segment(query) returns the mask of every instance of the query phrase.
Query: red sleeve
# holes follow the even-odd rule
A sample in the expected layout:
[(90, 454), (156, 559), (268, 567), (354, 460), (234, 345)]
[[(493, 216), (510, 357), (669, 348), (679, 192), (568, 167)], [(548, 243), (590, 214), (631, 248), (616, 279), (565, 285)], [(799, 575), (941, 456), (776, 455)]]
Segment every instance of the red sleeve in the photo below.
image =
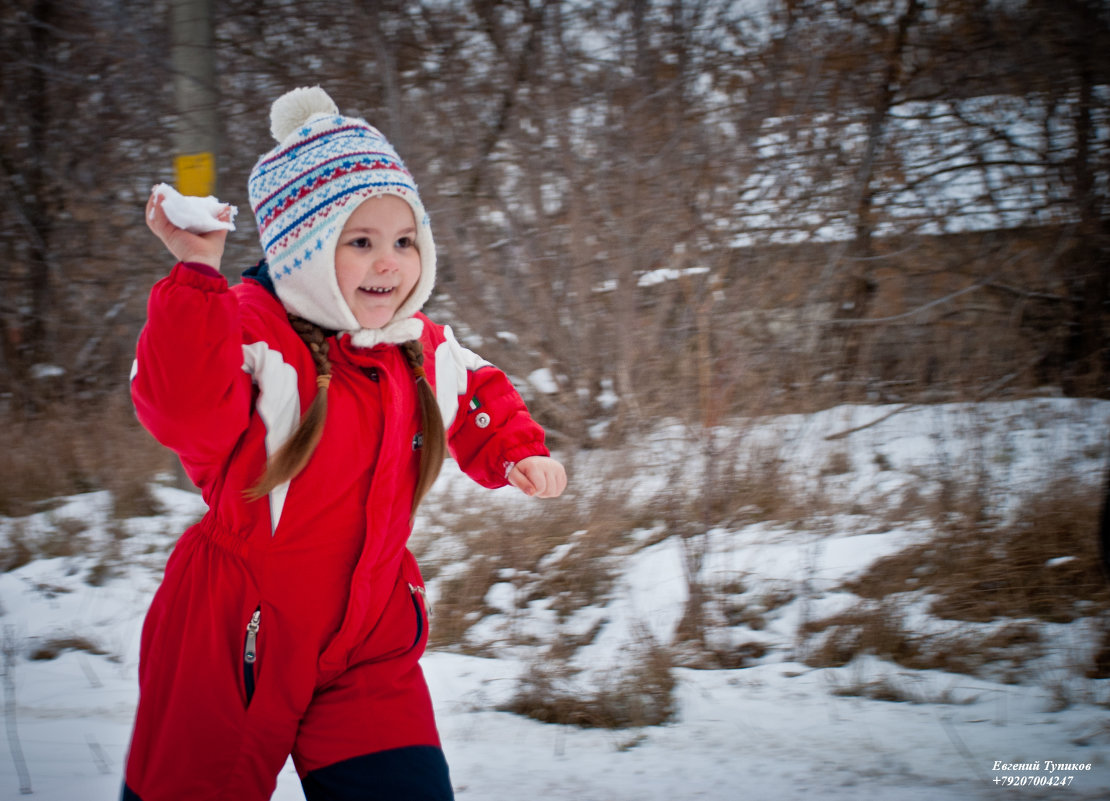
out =
[(210, 267), (180, 263), (152, 289), (148, 304), (148, 319), (138, 341), (131, 391), (139, 420), (157, 440), (178, 453), (191, 479), (200, 486), (211, 480), (213, 472), (223, 466), (249, 423), (252, 389), (250, 377), (243, 371), (242, 326), (237, 298), (230, 292), (226, 279)]
[(449, 449), (463, 471), (483, 486), (496, 488), (507, 485), (506, 475), (511, 465), (529, 456), (550, 454), (544, 443), (544, 431), (531, 417), (522, 398), (501, 370), (489, 365), (468, 371), (467, 391), (458, 397), (459, 408), (449, 432)]

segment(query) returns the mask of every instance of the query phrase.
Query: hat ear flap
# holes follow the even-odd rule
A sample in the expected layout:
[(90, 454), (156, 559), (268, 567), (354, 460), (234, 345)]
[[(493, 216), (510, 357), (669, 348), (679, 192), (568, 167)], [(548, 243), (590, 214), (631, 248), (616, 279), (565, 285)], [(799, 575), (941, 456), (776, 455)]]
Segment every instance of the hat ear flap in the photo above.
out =
[(339, 111), (335, 103), (323, 89), (318, 86), (294, 89), (275, 100), (271, 108), (271, 133), (279, 145), (314, 115), (321, 114), (337, 115)]

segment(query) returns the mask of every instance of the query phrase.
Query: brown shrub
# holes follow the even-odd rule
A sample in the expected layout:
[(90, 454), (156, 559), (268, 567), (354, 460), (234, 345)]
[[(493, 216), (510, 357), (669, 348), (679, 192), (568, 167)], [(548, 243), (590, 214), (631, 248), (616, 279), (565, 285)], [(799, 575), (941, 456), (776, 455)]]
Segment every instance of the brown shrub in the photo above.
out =
[(676, 682), (672, 672), (672, 662), (670, 652), (642, 631), (626, 656), (591, 692), (577, 691), (569, 686), (570, 671), (565, 664), (552, 660), (546, 654), (530, 669), (521, 683), (517, 694), (501, 709), (546, 723), (568, 724), (581, 727), (614, 729), (658, 725), (670, 720), (675, 711), (673, 692)]
[(934, 597), (930, 611), (945, 619), (985, 622), (1005, 618), (1037, 618), (1051, 622), (1068, 622), (1099, 609), (1110, 609), (1110, 588), (1101, 573), (1095, 533), (1101, 497), (1094, 488), (1081, 487), (1074, 481), (1058, 481), (1026, 499), (1010, 524), (989, 520), (977, 523), (959, 518), (931, 540), (877, 561), (863, 576), (846, 584), (845, 588), (865, 598), (879, 599), (898, 592), (926, 590)]
[[(941, 531), (932, 539), (876, 561), (863, 575), (845, 583), (844, 588), (864, 599), (846, 612), (805, 624), (800, 630), (805, 662), (812, 666), (842, 666), (860, 654), (873, 654), (912, 669), (934, 669), (980, 675), (986, 671), (1012, 678), (1028, 662), (1045, 654), (1040, 621), (1058, 623), (1110, 612), (1110, 588), (1101, 574), (1095, 532), (1102, 499), (1097, 490), (1073, 481), (1060, 481), (1027, 498), (1008, 524), (991, 518), (973, 503), (943, 520)], [(928, 596), (928, 611), (939, 618), (971, 624), (939, 634), (909, 632), (902, 624), (903, 610), (913, 598)], [(1098, 647), (1087, 675), (1102, 676), (1107, 649)], [(985, 633), (981, 625), (997, 621), (1015, 621)]]
[(104, 655), (108, 653), (90, 640), (80, 635), (71, 634), (48, 638), (33, 648), (28, 659), (44, 661), (55, 659), (67, 650), (83, 651), (95, 655)]
[(812, 667), (839, 667), (847, 664), (859, 654), (871, 654), (903, 664), (913, 659), (919, 652), (918, 639), (904, 628), (899, 614), (888, 606), (875, 604), (861, 604), (854, 609), (816, 621), (810, 621), (799, 627), (799, 636), (804, 640), (820, 635), (815, 644), (810, 646), (802, 661)]
[(15, 570), (31, 562), (35, 557), (35, 552), (28, 540), (25, 529), (18, 520), (7, 526), (7, 542), (0, 549), (0, 573)]
[(19, 516), (36, 511), (40, 502), (62, 496), (103, 489), (111, 490), (119, 516), (147, 513), (156, 508), (146, 486), (158, 472), (173, 469), (173, 456), (145, 432), (135, 419), (130, 400), (125, 396), (113, 396), (75, 415), (73, 406), (60, 404), (46, 409), (34, 418), (10, 418), (0, 421), (5, 431), (5, 458), (0, 461), (0, 515)]
[(977, 626), (943, 633), (912, 633), (902, 625), (901, 616), (895, 602), (872, 603), (866, 602), (846, 612), (806, 624), (799, 630), (803, 640), (810, 639), (804, 650), (803, 662), (813, 667), (842, 667), (861, 654), (874, 655), (913, 670), (936, 670), (971, 675), (981, 675), (989, 669), (994, 675), (1011, 676), (1029, 661), (1044, 654), (1039, 628), (1027, 622), (1012, 623), (986, 635)]
[[(508, 509), (495, 505), (461, 513), (430, 509), (426, 528), (451, 532), (462, 540), (466, 563), (437, 586), (434, 621), (431, 629), (432, 645), (442, 647), (461, 643), (468, 628), (490, 612), (483, 601), (492, 585), (508, 580), (515, 585), (520, 605), (547, 598), (562, 621), (580, 609), (602, 602), (610, 591), (614, 575), (612, 556), (628, 544), (628, 536), (650, 512), (628, 501), (628, 495), (610, 486), (607, 492), (584, 496), (571, 494), (522, 510), (518, 505)], [(443, 568), (434, 557), (417, 552), (428, 576), (436, 576)], [(455, 508), (470, 506), (464, 501)]]
[(890, 676), (882, 676), (872, 680), (837, 684), (832, 690), (833, 695), (844, 697), (862, 697), (886, 702), (920, 704), (927, 703), (966, 704), (975, 703), (975, 696), (966, 696), (958, 698), (948, 690), (933, 694), (926, 694), (914, 686), (910, 680), (903, 680)]

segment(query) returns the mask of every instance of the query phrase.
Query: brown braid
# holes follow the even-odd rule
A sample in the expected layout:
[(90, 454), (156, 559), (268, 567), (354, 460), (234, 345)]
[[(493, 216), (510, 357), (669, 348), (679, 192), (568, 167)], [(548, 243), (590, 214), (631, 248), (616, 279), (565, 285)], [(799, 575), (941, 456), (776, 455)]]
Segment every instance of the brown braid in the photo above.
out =
[(410, 340), (400, 346), (415, 377), (420, 401), (423, 442), (420, 461), (420, 472), (414, 497), (412, 511), (414, 515), (420, 503), (434, 482), (439, 473), (446, 455), (446, 437), (443, 423), (435, 395), (427, 379), (424, 369), (424, 353), (422, 343), (418, 340)]
[(328, 358), (329, 348), (328, 335), (325, 330), (305, 319), (290, 315), (289, 319), (293, 328), (308, 347), (317, 371), (317, 391), (311, 404), (295, 431), (269, 460), (265, 472), (255, 486), (244, 492), (248, 500), (256, 500), (266, 495), (279, 485), (290, 480), (302, 470), (309, 460), (322, 435), (327, 409), (327, 392), (331, 376), (331, 364)]
[(303, 318), (292, 315), (288, 318), (293, 328), (309, 348), (319, 376), (331, 376), (331, 365), (328, 357), (330, 346), (328, 339), (328, 333), (321, 327)]

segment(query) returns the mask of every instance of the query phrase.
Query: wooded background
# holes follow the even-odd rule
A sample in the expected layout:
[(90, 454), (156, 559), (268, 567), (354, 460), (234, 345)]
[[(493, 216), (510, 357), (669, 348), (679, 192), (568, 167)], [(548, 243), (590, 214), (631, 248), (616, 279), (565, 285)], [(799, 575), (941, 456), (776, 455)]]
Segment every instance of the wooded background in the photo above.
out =
[[(364, 116), (394, 143), (419, 183), (440, 253), (440, 282), (427, 311), (515, 378), (558, 448), (609, 446), (665, 417), (707, 427), (731, 415), (810, 410), (844, 402), (924, 402), (995, 399), (1045, 392), (1105, 397), (1110, 393), (1107, 335), (1110, 259), (1110, 5), (1096, 0), (744, 0), (423, 0), (419, 2), (224, 0), (211, 6), (219, 197), (241, 209), (223, 267), (233, 279), (262, 256), (246, 196), (246, 174), (270, 145), (268, 105), (290, 87), (320, 84), (346, 114)], [(126, 380), (150, 287), (172, 264), (141, 218), (151, 185), (173, 180), (174, 134), (182, 125), (175, 101), (171, 2), (164, 0), (10, 0), (0, 10), (0, 183), (0, 340), (0, 419), (8, 441), (7, 500), (110, 484), (120, 473), (149, 467), (137, 454)]]

